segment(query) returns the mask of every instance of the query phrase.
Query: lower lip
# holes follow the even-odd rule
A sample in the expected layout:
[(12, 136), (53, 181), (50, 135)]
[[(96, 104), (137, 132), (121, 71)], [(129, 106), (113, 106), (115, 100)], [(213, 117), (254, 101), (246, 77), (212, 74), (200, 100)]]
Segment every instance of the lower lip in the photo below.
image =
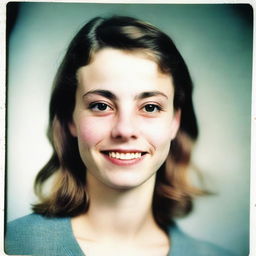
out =
[(142, 155), (140, 158), (132, 159), (123, 159), (125, 160), (121, 159), (113, 158), (108, 155), (104, 154), (103, 155), (104, 157), (113, 164), (120, 166), (128, 166), (137, 164), (143, 160), (145, 156), (146, 155)]

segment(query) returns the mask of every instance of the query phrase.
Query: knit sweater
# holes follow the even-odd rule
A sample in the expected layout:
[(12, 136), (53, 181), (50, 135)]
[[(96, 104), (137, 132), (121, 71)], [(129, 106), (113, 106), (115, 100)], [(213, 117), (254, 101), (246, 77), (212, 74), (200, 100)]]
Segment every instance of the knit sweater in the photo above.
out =
[[(49, 218), (36, 214), (31, 214), (13, 221), (7, 224), (5, 243), (5, 252), (10, 255), (26, 255), (49, 256), (85, 256), (74, 236), (71, 225), (71, 218)], [(210, 243), (201, 241), (193, 238), (182, 232), (175, 224), (170, 226), (169, 231), (171, 239), (171, 244), (169, 256), (232, 256), (231, 253)]]

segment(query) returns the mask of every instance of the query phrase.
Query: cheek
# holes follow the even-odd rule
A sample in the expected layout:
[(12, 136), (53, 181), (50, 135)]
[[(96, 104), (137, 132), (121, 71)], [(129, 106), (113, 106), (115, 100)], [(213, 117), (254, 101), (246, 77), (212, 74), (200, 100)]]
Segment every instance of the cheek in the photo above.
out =
[(106, 133), (108, 129), (107, 129), (106, 125), (107, 124), (103, 125), (101, 121), (96, 118), (95, 118), (88, 117), (81, 119), (77, 126), (77, 136), (80, 144), (88, 146), (88, 147), (93, 146), (99, 142), (104, 138)]
[(144, 132), (145, 130), (145, 135), (151, 144), (155, 146), (153, 147), (158, 147), (165, 146), (169, 147), (171, 140), (172, 136), (171, 135), (171, 120), (167, 119), (169, 120), (155, 120), (152, 122), (146, 124), (145, 127)]

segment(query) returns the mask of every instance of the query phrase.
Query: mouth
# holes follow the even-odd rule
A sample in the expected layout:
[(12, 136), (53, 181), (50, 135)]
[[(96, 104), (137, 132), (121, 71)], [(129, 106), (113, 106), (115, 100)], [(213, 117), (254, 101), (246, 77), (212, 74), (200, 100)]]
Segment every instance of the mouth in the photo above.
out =
[(127, 151), (121, 150), (114, 150), (112, 151), (102, 151), (100, 152), (111, 159), (124, 160), (124, 161), (135, 160), (141, 159), (147, 152), (140, 151), (136, 150)]

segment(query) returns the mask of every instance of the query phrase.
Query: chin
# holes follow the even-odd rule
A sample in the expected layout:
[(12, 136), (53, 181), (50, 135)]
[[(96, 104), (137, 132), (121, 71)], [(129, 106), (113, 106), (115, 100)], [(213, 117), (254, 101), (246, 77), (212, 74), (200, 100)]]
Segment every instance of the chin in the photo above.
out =
[(108, 181), (108, 187), (109, 185), (112, 189), (121, 190), (128, 190), (140, 187), (144, 185), (145, 184), (150, 183), (155, 181), (155, 176), (154, 174), (149, 177), (140, 177), (133, 175), (129, 174), (129, 175), (122, 174), (120, 175), (116, 175), (115, 177), (111, 177)]

